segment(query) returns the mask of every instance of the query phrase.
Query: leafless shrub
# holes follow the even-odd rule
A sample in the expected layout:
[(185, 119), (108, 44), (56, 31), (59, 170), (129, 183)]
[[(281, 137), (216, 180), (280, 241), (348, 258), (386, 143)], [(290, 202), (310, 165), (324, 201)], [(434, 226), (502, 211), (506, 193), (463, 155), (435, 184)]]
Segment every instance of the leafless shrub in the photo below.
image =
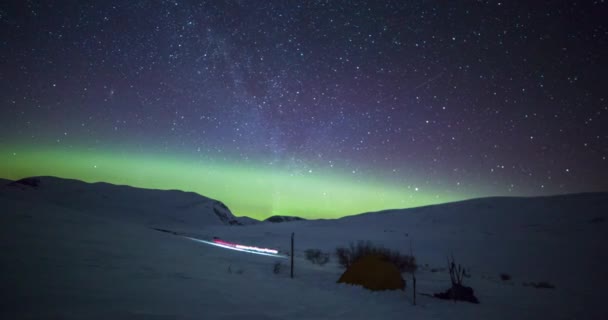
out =
[(325, 253), (318, 249), (307, 249), (305, 252), (305, 256), (307, 260), (311, 261), (314, 264), (323, 265), (330, 261), (329, 260), (330, 258), (328, 253)]
[(364, 256), (371, 255), (376, 255), (381, 256), (388, 261), (396, 265), (401, 272), (414, 272), (417, 268), (415, 257), (408, 255), (401, 254), (399, 251), (389, 249), (379, 246), (374, 245), (369, 241), (360, 241), (355, 244), (351, 242), (348, 247), (340, 247), (336, 248), (336, 255), (338, 258), (338, 263), (345, 268), (349, 267), (358, 259)]

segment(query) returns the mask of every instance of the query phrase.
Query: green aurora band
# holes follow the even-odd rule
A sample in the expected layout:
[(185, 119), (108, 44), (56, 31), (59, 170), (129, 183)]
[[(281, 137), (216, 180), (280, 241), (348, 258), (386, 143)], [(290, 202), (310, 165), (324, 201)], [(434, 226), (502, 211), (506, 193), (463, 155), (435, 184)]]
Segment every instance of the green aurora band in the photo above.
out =
[(192, 191), (224, 202), (236, 216), (249, 216), (261, 220), (272, 215), (292, 215), (308, 218), (337, 218), (342, 216), (387, 209), (406, 208), (465, 199), (472, 196), (428, 190), (415, 190), (394, 182), (386, 177), (353, 175), (320, 169), (312, 172), (298, 173), (276, 166), (210, 161), (203, 161), (192, 156), (172, 156), (162, 154), (122, 151), (114, 152), (73, 148), (69, 149), (30, 147), (9, 147), (0, 148), (0, 177), (13, 180), (31, 176), (54, 176), (92, 182), (105, 182), (143, 188)]

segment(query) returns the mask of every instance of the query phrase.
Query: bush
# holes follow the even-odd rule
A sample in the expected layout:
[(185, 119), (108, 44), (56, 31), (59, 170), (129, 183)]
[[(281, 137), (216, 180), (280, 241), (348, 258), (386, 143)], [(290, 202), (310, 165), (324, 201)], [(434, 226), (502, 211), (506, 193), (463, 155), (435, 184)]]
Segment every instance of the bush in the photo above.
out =
[(501, 273), (500, 276), (501, 280), (506, 281), (507, 281), (511, 280), (511, 276), (509, 274), (505, 273)]
[(387, 261), (393, 263), (402, 272), (414, 272), (417, 268), (415, 257), (407, 255), (404, 255), (397, 251), (374, 245), (369, 241), (360, 241), (356, 244), (351, 242), (348, 248), (344, 247), (340, 247), (336, 248), (336, 254), (339, 263), (342, 267), (347, 268), (351, 266), (357, 259), (367, 255), (378, 255), (383, 257)]
[(273, 270), (274, 274), (278, 274), (281, 273), (282, 267), (283, 266), (281, 262), (279, 261), (275, 262), (275, 263), (273, 267)]
[(475, 295), (473, 288), (463, 285), (463, 278), (471, 276), (466, 272), (466, 269), (459, 264), (456, 264), (453, 255), (450, 260), (448, 256), (448, 267), (450, 275), (450, 279), (452, 284), (451, 288), (443, 292), (433, 294), (433, 296), (441, 299), (452, 300), (466, 301), (477, 304), (480, 302)]
[(311, 261), (314, 264), (323, 265), (330, 261), (329, 260), (329, 254), (327, 253), (323, 253), (321, 250), (317, 249), (307, 249), (305, 252), (305, 256), (307, 260)]
[(348, 252), (348, 249), (344, 247), (337, 247), (335, 253), (338, 259), (338, 263), (345, 268), (348, 268), (352, 263), (351, 254), (349, 250)]

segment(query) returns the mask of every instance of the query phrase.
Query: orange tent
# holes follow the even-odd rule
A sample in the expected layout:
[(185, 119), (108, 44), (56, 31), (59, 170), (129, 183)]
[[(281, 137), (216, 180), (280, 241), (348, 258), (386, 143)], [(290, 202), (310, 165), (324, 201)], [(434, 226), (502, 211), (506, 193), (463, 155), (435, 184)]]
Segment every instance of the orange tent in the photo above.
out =
[(405, 286), (405, 282), (401, 276), (399, 269), (392, 263), (387, 261), (384, 257), (377, 255), (368, 255), (356, 260), (342, 275), (338, 281), (338, 283), (345, 283), (357, 285), (360, 285), (370, 290), (378, 291), (379, 290), (392, 290), (399, 289), (404, 290)]

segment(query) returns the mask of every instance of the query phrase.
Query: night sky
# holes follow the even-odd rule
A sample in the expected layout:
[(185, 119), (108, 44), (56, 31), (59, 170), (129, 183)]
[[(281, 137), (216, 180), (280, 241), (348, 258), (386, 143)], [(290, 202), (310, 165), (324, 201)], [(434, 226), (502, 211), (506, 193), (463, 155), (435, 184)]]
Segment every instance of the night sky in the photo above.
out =
[(11, 1), (0, 3), (0, 177), (14, 179), (35, 175), (48, 175), (153, 188), (193, 191), (225, 202), (235, 214), (263, 218), (275, 214), (309, 217), (332, 217), (390, 208), (402, 208), (483, 196), (532, 196), (608, 190), (608, 65), (608, 3), (601, 1), (242, 1)]

